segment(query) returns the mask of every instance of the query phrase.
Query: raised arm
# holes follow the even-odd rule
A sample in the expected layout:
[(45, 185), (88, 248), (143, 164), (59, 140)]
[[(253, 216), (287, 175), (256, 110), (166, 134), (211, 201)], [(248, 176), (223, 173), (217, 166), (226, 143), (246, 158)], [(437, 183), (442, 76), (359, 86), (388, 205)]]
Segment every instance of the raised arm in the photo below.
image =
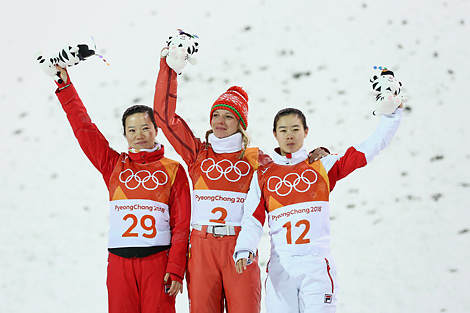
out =
[(56, 94), (66, 114), (75, 136), (77, 139), (82, 150), (95, 167), (101, 172), (107, 186), (113, 169), (119, 157), (119, 153), (109, 147), (109, 143), (96, 126), (91, 120), (79, 96), (65, 70), (60, 67), (62, 83), (57, 83)]
[(177, 152), (188, 165), (196, 159), (197, 153), (202, 144), (200, 140), (194, 136), (190, 128), (182, 118), (175, 113), (176, 109), (177, 93), (177, 75), (167, 64), (165, 58), (160, 58), (160, 69), (155, 87), (154, 108), (158, 127), (160, 127), (171, 144)]
[(401, 121), (403, 108), (399, 108), (392, 114), (381, 115), (381, 118), (378, 127), (370, 137), (358, 145), (353, 146), (349, 148), (341, 154), (337, 155), (329, 155), (321, 159), (321, 161), (328, 173), (330, 184), (330, 189), (332, 191), (337, 181), (345, 177), (355, 170), (364, 166), (371, 162), (373, 158), (379, 154), (379, 152), (386, 148), (389, 144), (397, 131)]

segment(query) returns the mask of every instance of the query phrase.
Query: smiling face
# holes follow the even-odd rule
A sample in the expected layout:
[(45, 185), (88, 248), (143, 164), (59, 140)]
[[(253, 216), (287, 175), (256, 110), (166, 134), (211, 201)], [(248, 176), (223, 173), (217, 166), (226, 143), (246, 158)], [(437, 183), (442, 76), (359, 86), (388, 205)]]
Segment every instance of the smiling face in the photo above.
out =
[(211, 126), (214, 135), (218, 138), (224, 138), (232, 135), (238, 132), (238, 128), (239, 122), (233, 113), (227, 110), (223, 109), (218, 109), (213, 112), (211, 118)]
[(125, 120), (125, 136), (128, 142), (129, 147), (139, 150), (142, 149), (153, 149), (155, 145), (155, 139), (157, 135), (157, 131), (151, 119), (147, 113), (135, 113), (128, 116)]
[(303, 146), (304, 140), (308, 133), (308, 128), (304, 128), (302, 121), (297, 114), (290, 114), (282, 116), (277, 120), (275, 128), (274, 135), (279, 144), (281, 155), (285, 155), (287, 154), (296, 152)]

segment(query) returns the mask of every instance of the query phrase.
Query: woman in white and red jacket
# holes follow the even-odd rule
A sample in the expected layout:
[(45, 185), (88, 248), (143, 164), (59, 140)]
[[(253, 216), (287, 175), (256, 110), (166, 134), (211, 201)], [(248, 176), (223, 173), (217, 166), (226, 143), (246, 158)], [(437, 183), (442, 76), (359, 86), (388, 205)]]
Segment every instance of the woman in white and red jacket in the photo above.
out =
[(65, 70), (57, 66), (61, 73), (62, 83), (57, 83), (58, 87), (56, 94), (72, 127), (74, 134), (87, 157), (100, 172), (109, 191), (110, 209), (110, 225), (108, 247), (109, 252), (107, 281), (109, 308), (109, 313), (175, 312), (175, 296), (182, 291), (182, 282), (186, 266), (187, 243), (189, 236), (190, 206), (190, 194), (187, 176), (183, 168), (178, 162), (164, 157), (164, 147), (156, 141), (157, 129), (152, 108), (142, 105), (136, 105), (126, 110), (122, 119), (124, 134), (130, 148), (127, 153), (119, 153), (112, 149), (105, 138), (91, 120)]
[(271, 240), (271, 253), (266, 284), (266, 307), (268, 313), (293, 313), (304, 312), (333, 313), (336, 309), (336, 268), (330, 252), (330, 218), (329, 197), (337, 181), (345, 177), (353, 171), (366, 165), (382, 150), (387, 147), (397, 130), (401, 120), (402, 105), (392, 114), (382, 115), (378, 128), (370, 137), (359, 145), (353, 146), (340, 155), (329, 155), (311, 164), (307, 162), (307, 152), (303, 145), (308, 129), (304, 114), (298, 109), (289, 108), (279, 111), (274, 120), (273, 132), (279, 144), (273, 155), (274, 163), (264, 166), (260, 166), (254, 174), (245, 204), (245, 211), (234, 255), (236, 272), (242, 273), (251, 267), (249, 256), (255, 255), (263, 230), (263, 225), (267, 214)]

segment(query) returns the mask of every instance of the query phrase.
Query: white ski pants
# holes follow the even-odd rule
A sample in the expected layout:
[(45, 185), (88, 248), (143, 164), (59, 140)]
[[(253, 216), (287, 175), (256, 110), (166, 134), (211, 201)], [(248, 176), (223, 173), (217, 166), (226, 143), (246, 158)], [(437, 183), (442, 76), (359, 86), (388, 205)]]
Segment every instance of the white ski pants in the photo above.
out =
[(336, 267), (330, 255), (317, 255), (291, 256), (272, 256), (268, 264), (268, 274), (266, 282), (266, 307), (267, 313), (334, 313), (336, 310), (336, 296), (338, 288), (336, 282)]

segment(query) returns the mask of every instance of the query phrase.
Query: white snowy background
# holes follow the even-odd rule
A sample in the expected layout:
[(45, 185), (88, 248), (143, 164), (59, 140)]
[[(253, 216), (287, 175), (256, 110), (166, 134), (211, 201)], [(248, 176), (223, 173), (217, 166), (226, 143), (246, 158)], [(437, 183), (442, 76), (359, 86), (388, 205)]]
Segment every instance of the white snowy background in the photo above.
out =
[[(232, 85), (244, 86), (250, 97), (249, 131), (254, 145), (269, 153), (276, 144), (271, 131), (273, 117), (279, 109), (289, 106), (298, 107), (307, 114), (310, 130), (306, 143), (309, 148), (325, 146), (334, 152), (340, 152), (366, 138), (376, 127), (379, 118), (372, 116), (373, 102), (369, 80), (374, 74), (373, 65), (389, 66), (403, 83), (403, 94), (410, 98), (401, 126), (390, 147), (367, 166), (338, 183), (332, 195), (332, 248), (338, 266), (340, 290), (337, 312), (470, 313), (470, 160), (467, 92), (470, 86), (470, 17), (470, 0), (324, 1), (309, 0), (297, 1), (240, 0), (236, 1), (65, 1), (3, 1), (0, 16), (1, 56), (0, 61), (0, 165), (0, 312), (107, 312), (106, 284), (108, 211), (107, 189), (100, 175), (82, 153), (54, 94), (55, 84), (41, 71), (35, 59), (36, 52), (57, 53), (66, 43), (96, 43), (98, 51), (111, 65), (94, 57), (68, 71), (92, 118), (116, 150), (126, 150), (126, 142), (121, 133), (121, 113), (134, 102), (152, 105), (155, 80), (159, 66), (159, 53), (167, 38), (179, 28), (199, 35), (200, 48), (197, 66), (188, 65), (179, 78), (178, 112), (201, 138), (209, 127), (209, 108), (218, 95)], [(266, 235), (260, 248), (263, 279), (269, 251), (269, 240)], [(177, 312), (187, 312), (187, 290), (177, 298)], [(180, 160), (160, 131), (158, 139), (166, 145), (167, 156)]]

